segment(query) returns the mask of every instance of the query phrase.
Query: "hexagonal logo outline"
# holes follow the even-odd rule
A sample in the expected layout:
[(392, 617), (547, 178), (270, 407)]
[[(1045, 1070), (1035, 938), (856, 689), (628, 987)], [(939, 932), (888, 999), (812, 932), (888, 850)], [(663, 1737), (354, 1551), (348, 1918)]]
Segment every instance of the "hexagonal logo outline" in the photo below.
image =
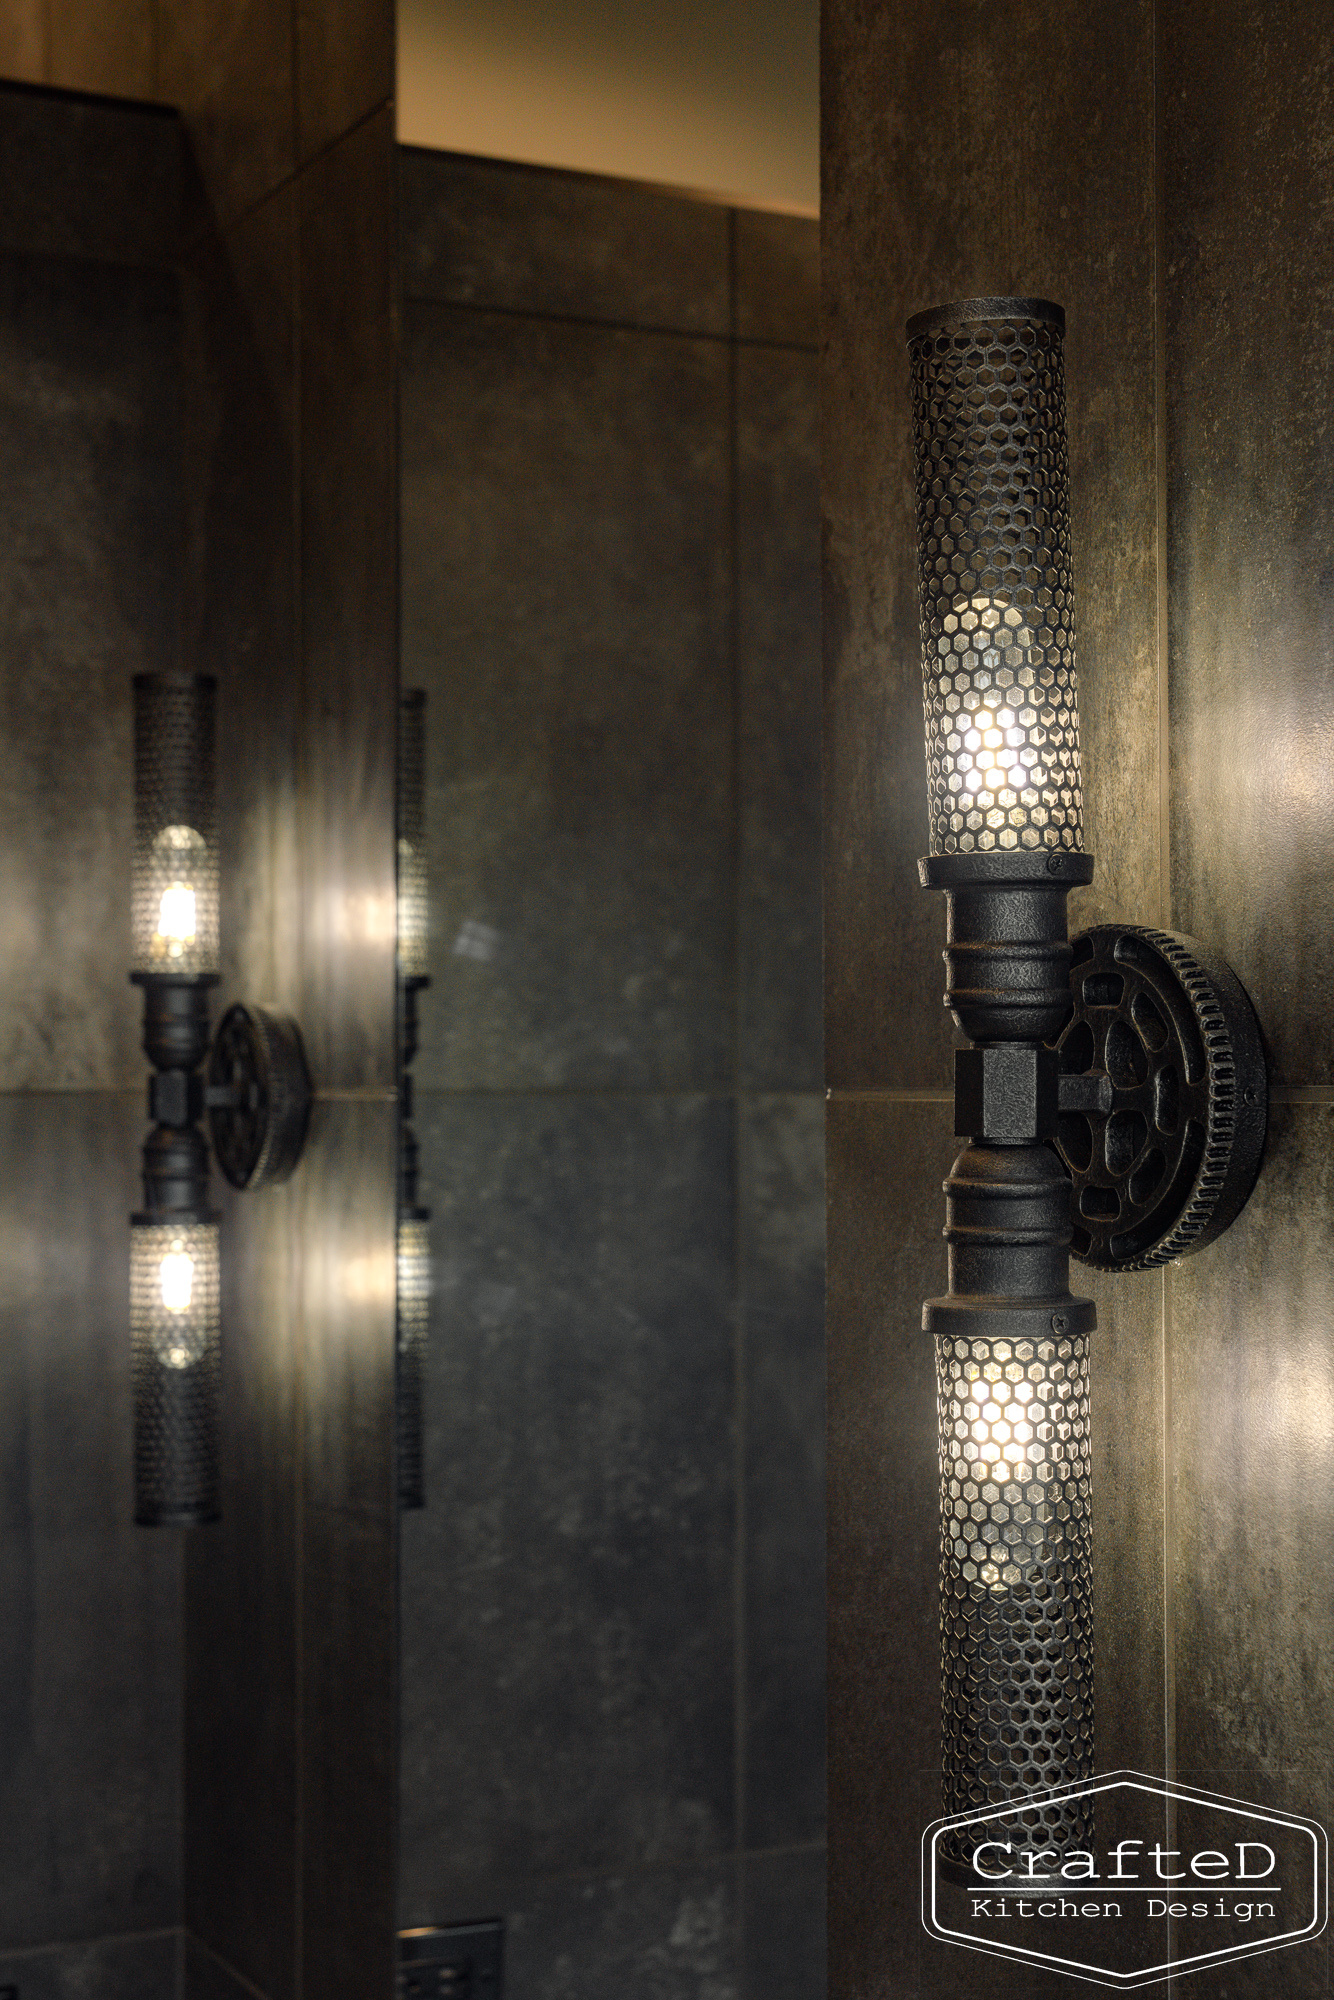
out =
[[(928, 1824), (921, 1839), (921, 1920), (928, 1933), (942, 1943), (1047, 1967), (1079, 1980), (1125, 1990), (1160, 1983), (1177, 1976), (1309, 1941), (1324, 1932), (1328, 1917), (1328, 1837), (1319, 1821), (1141, 1773), (1122, 1769), (1093, 1780), (1054, 1787), (1004, 1806), (942, 1817)], [(1207, 1806), (1303, 1834), (1312, 1842), (1312, 1917), (1300, 1930), (1124, 1972), (1062, 1958), (1026, 1946), (966, 1935), (940, 1922), (936, 1910), (937, 1883), (936, 1850), (940, 1838), (953, 1828), (993, 1823), (1057, 1800), (1090, 1796), (1115, 1789), (1143, 1791), (1162, 1804), (1174, 1800)]]

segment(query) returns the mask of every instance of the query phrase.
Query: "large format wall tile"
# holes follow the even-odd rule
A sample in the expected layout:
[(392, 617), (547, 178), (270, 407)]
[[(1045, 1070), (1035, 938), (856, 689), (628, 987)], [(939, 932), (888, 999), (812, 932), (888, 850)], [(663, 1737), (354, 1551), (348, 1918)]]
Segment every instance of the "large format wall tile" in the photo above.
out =
[(185, 1538), (185, 1922), (206, 1945), (222, 1954), (272, 2000), (293, 1994), (296, 1960), (297, 1753), (294, 1728), (297, 1698), (297, 1527), (296, 1458), (299, 1433), (298, 1186), (226, 1199), (223, 1227), (221, 1521)]
[(1330, 1801), (1329, 1741), (1334, 1725), (1334, 1551), (1329, 1528), (1334, 1485), (1334, 1258), (1323, 1222), (1334, 1199), (1334, 1106), (1275, 1106), (1265, 1169), (1248, 1206), (1225, 1239), (1170, 1272), (1172, 1417), (1170, 1471), (1174, 1502), (1172, 1557), (1176, 1606), (1177, 1753), (1182, 1771), (1227, 1771), (1236, 1782), (1221, 1789), (1327, 1820)]
[(829, 1727), (830, 1971), (832, 1992), (862, 2000), (883, 1991), (918, 1992), (917, 1844), (923, 1826), (940, 1811), (939, 1699), (939, 1538), (934, 1355), (921, 1327), (921, 1302), (946, 1289), (940, 1182), (957, 1148), (948, 1104), (908, 1105), (835, 1097), (828, 1106), (829, 1574)]
[(402, 1921), (408, 1924), (483, 1916), (529, 1874), (659, 1863), (725, 1851), (732, 1845), (732, 1149), (729, 1105), (701, 1098), (563, 1099), (428, 1096), (419, 1107), (424, 1199), (430, 1204), (435, 1287), (426, 1410), (426, 1509), (402, 1521)]
[(827, 1992), (826, 1952), (826, 1856), (822, 1847), (748, 1856), (742, 1860), (743, 2000), (824, 2000)]
[(819, 1089), (823, 1081), (821, 972), (818, 400), (815, 357), (793, 351), (742, 347), (736, 353), (737, 586), (739, 789), (738, 1084), (745, 1090)]
[(128, 1216), (139, 1200), (136, 1175), (143, 1120), (138, 1096), (0, 1096), (0, 1156), (11, 1163), (0, 1196), (0, 1676), (0, 1944), (7, 1948), (172, 1925), (180, 1916), (180, 1540), (173, 1531), (147, 1531), (133, 1525), (132, 1418), (128, 1321)]
[[(161, 1931), (146, 1935), (61, 1945), (15, 1957), (0, 1955), (0, 1987), (10, 1984), (24, 2000), (180, 2000), (181, 1934), (176, 1931)], [(235, 2000), (244, 2000), (238, 1987)]]
[(396, 1520), (393, 1474), (394, 1433), (396, 1104), (389, 1100), (317, 1103), (300, 1189), (303, 1330), (302, 1553), (299, 1661), (303, 1991), (387, 1993), (392, 1971), (395, 1892), (395, 1771), (397, 1744), (395, 1664)]
[(763, 340), (815, 349), (818, 337), (820, 225), (817, 220), (752, 210), (734, 211), (735, 253), (735, 333), (740, 340)]
[(432, 869), (432, 992), (418, 1079), (423, 1086), (715, 1088), (727, 1083), (731, 1057), (731, 675), (727, 641), (727, 354), (721, 344), (413, 304), (408, 310), (403, 390), (404, 685), (428, 687), (428, 832)]
[[(1159, 920), (1156, 773), (1158, 735), (1152, 317), (1143, 305), (1153, 278), (1152, 26), (1149, 0), (1071, 8), (1045, 0), (1016, 13), (833, 5), (825, 9), (825, 201), (822, 218), (826, 329), (822, 474), (826, 529), (826, 1027), (829, 1082), (844, 1087), (950, 1087), (950, 1024), (938, 1006), (941, 900), (916, 888), (916, 862), (927, 842), (906, 320), (912, 312), (953, 299), (998, 293), (1049, 296), (1067, 308), (1072, 504), (1089, 847), (1101, 855), (1096, 892), (1074, 898), (1073, 912)], [(1115, 116), (1118, 144), (1106, 144), (1106, 121)]]
[(1334, 893), (1329, 860), (1334, 832), (1334, 719), (1330, 704), (1330, 630), (1334, 599), (1328, 528), (1334, 481), (1324, 437), (1334, 345), (1334, 222), (1322, 136), (1334, 111), (1334, 63), (1326, 18), (1315, 6), (1231, 5), (1208, 16), (1176, 4), (1164, 7), (1166, 56), (1178, 81), (1165, 131), (1167, 253), (1173, 273), (1166, 354), (1171, 541), (1172, 857), (1175, 922), (1225, 952), (1254, 999), (1280, 1081), (1307, 1086), (1334, 1083), (1334, 1045), (1326, 1002), (1334, 937)]
[(825, 1824), (825, 1597), (822, 1535), (824, 1468), (824, 1102), (814, 1095), (743, 1100), (740, 1110), (740, 1302), (743, 1348), (745, 1429), (745, 1754), (744, 1846), (764, 1848), (823, 1839)]
[(507, 1934), (504, 1983), (507, 2000), (676, 2000), (742, 2000), (736, 1961), (736, 1903), (732, 1862), (691, 1870), (536, 1884), (510, 1921)]
[(209, 235), (192, 249), (183, 278), (186, 342), (184, 658), (218, 678), (218, 787), (221, 911), (221, 984), (217, 1012), (237, 998), (298, 1010), (301, 978), (297, 825), (299, 695), (296, 678), (295, 525), (295, 199), (286, 187), (222, 236)]
[(537, 169), (404, 147), (401, 151), (403, 278), (405, 296), (457, 304), (721, 336), (729, 329), (729, 230), (727, 209), (600, 176)]
[(129, 845), (132, 809), (131, 680), (133, 673), (175, 665), (179, 566), (176, 407), (180, 321), (175, 284), (167, 275), (64, 259), (10, 255), (0, 258), (0, 446), (6, 469), (0, 496), (0, 530), (5, 582), (0, 601), (0, 734), (7, 748), (0, 775), (0, 920), (8, 969), (0, 1015), (0, 1081), (8, 1088), (115, 1088), (140, 1079), (136, 996), (129, 986)]

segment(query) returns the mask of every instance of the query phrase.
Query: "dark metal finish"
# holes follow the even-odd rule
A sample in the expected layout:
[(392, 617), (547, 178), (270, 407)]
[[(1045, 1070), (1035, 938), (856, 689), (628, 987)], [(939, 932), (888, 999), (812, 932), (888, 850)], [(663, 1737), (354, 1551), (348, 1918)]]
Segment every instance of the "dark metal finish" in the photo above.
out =
[[(1268, 1098), (1266, 1062), (1259, 1030), (1249, 999), (1226, 963), (1195, 940), (1139, 926), (1102, 925), (1075, 939), (1073, 973), (1074, 1013), (1056, 1044), (1063, 1077), (1058, 1149), (1074, 1184), (1073, 1254), (1098, 1269), (1142, 1270), (1171, 1261), (1212, 1242), (1234, 1219), (1254, 1187), (1264, 1147)], [(1077, 1083), (1099, 1092), (1099, 1102), (1078, 1102), (1072, 1092)]]
[[(219, 1517), (218, 1406), (221, 1368), (218, 1233), (217, 1218), (209, 1213), (140, 1213), (132, 1217), (130, 1295), (134, 1401), (135, 1521), (142, 1525), (203, 1525)], [(176, 1313), (167, 1309), (162, 1274), (164, 1257), (189, 1258), (188, 1306)]]
[(944, 1842), (946, 1866), (965, 1876), (980, 1840), (1006, 1837), (1029, 1860), (1091, 1841), (1090, 1799), (1047, 1804), (1020, 1829), (985, 1814), (1094, 1772), (1088, 1364), (1094, 1304), (1070, 1294), (1071, 1186), (1053, 1144), (1061, 1117), (1060, 1064), (1051, 1046), (1071, 1016), (1067, 893), (1093, 875), (1082, 837), (1061, 311), (1045, 301), (983, 298), (920, 314), (911, 323), (920, 603), (931, 845), (920, 879), (947, 894), (946, 1005), (975, 1046), (956, 1057), (956, 1130), (972, 1139), (946, 1180), (949, 1294), (924, 1306), (923, 1325), (936, 1341), (942, 1577), (942, 1757), (945, 1812), (985, 1815)]
[[(1093, 1721), (1088, 1372), (1094, 1306), (1070, 1294), (1071, 1186), (1051, 1141), (1059, 1126), (1061, 1080), (1056, 1052), (1044, 1044), (1062, 1030), (1071, 1008), (1065, 903), (1070, 885), (1091, 875), (1090, 856), (1056, 853), (949, 857), (921, 863), (923, 882), (945, 889), (949, 904), (947, 1005), (979, 1045), (956, 1057), (956, 1130), (972, 1137), (946, 1181), (949, 1293), (923, 1307), (923, 1325), (936, 1341), (942, 1544), (942, 1757), (946, 1812), (983, 1811), (1093, 1772)], [(1091, 1807), (1087, 1799), (1049, 1806), (1022, 1831), (985, 1821), (945, 1843), (947, 1866), (966, 1875), (978, 1840), (1003, 1836), (1028, 1851), (1085, 1845), (1091, 1836)]]
[(1066, 904), (1070, 887), (1091, 880), (1093, 863), (1090, 855), (1054, 853), (1047, 855), (1016, 854), (931, 858), (918, 864), (923, 885), (945, 889), (947, 898), (946, 1001), (960, 1027), (975, 1041), (1053, 1041), (1067, 1021), (1071, 1005)]
[(207, 1100), (214, 1147), (220, 1169), (231, 1186), (252, 1191), (288, 1180), (300, 1158), (309, 1124), (311, 1089), (299, 1030), (293, 1019), (271, 1008), (235, 1004), (220, 1022), (210, 1058)]
[[(132, 880), (132, 962), (137, 974), (166, 974), (175, 978), (218, 972), (218, 850), (215, 799), (215, 682), (212, 676), (162, 673), (134, 676), (134, 732), (135, 805)], [(162, 935), (163, 893), (179, 882), (189, 885), (189, 915), (178, 934)]]
[(981, 298), (933, 310), (910, 321), (921, 629), (928, 767), (931, 854), (1081, 849), (1082, 821), (1068, 493), (1062, 312), (1044, 301)]

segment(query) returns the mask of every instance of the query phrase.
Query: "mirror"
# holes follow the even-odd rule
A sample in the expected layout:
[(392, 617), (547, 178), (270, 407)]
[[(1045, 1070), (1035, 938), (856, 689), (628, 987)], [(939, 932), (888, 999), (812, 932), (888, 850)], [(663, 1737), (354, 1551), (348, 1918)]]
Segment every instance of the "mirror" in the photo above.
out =
[[(823, 1126), (819, 978), (819, 672), (814, 220), (716, 203), (616, 179), (402, 148), (401, 554), (403, 684), (423, 719), (429, 986), (416, 987), (408, 1230), (429, 1238), (429, 1313), (424, 1349), (409, 1324), (416, 1277), (400, 1293), (400, 1440), (421, 1414), (421, 1502), (402, 1513), (399, 1905), (405, 1980), (473, 1979), (469, 1992), (535, 1996), (728, 1995), (811, 2000), (823, 1992)], [(420, 836), (400, 823), (401, 867)]]

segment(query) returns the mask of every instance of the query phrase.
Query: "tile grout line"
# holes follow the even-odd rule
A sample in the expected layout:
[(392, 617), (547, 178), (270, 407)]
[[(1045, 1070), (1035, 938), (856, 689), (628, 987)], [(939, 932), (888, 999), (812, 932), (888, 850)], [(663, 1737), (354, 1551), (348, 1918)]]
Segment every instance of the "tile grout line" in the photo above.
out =
[(476, 299), (452, 299), (404, 289), (404, 306), (428, 307), (442, 311), (489, 314), (508, 319), (587, 328), (711, 343), (737, 351), (750, 348), (818, 356), (816, 345), (754, 335), (741, 335), (732, 328), (723, 331), (617, 319), (610, 317), (508, 305)]

